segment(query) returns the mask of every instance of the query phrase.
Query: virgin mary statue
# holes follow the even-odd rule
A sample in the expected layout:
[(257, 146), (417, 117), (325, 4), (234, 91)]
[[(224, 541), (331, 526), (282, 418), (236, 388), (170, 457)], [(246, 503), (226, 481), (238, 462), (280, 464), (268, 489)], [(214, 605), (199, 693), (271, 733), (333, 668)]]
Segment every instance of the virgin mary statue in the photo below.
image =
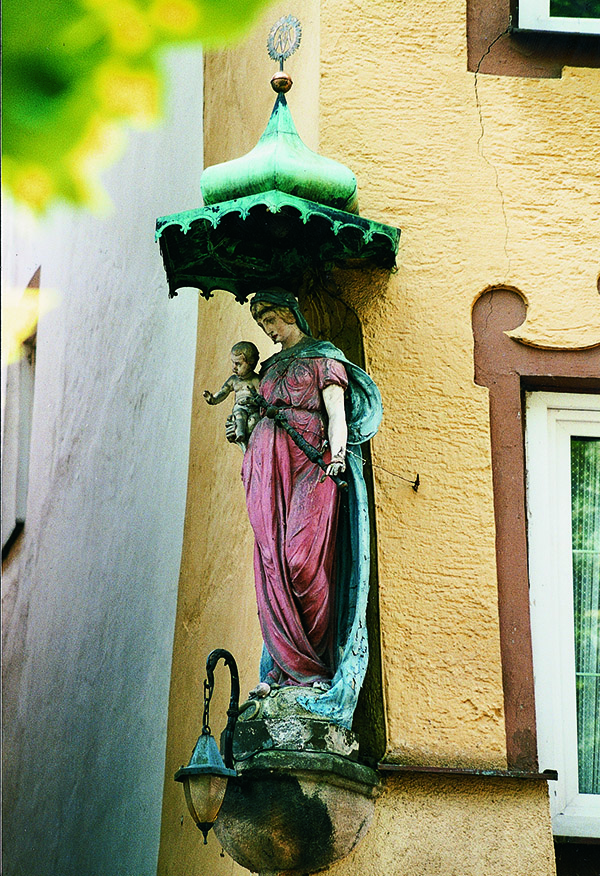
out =
[[(330, 342), (314, 340), (293, 294), (280, 288), (270, 288), (255, 294), (250, 305), (253, 318), (281, 349), (263, 363), (260, 373), (260, 393), (269, 404), (281, 409), (290, 425), (322, 454), (328, 474), (311, 461), (276, 420), (264, 416), (253, 429), (244, 458), (242, 472), (249, 516), (255, 537), (254, 568), (259, 618), (264, 642), (260, 687), (264, 693), (274, 686), (298, 686), (298, 702), (308, 710), (349, 729), (368, 662), (366, 616), (370, 563), (370, 532), (361, 446), (376, 433), (382, 414), (381, 396), (373, 380)], [(328, 475), (343, 476), (349, 486), (342, 490)], [(303, 696), (302, 688), (315, 688), (319, 695)]]

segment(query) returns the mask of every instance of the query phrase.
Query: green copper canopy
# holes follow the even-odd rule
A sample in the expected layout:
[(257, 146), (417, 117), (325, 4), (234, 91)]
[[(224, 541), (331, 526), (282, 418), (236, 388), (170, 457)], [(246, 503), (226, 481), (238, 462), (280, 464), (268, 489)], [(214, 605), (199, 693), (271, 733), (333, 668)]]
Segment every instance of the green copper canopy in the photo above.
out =
[(267, 126), (257, 145), (247, 154), (237, 159), (207, 168), (204, 172), (200, 183), (204, 204), (208, 205), (274, 190), (349, 212), (358, 213), (357, 184), (355, 176), (350, 169), (338, 162), (319, 155), (304, 145), (297, 132), (284, 95), (279, 93)]
[(386, 269), (394, 268), (400, 233), (398, 229), (278, 191), (269, 191), (157, 219), (156, 237), (159, 242), (172, 298), (180, 287), (196, 287), (207, 300), (215, 289), (231, 291), (240, 303), (266, 285), (283, 285), (293, 290), (298, 287), (305, 272), (353, 260), (367, 260)]
[(283, 285), (295, 292), (307, 272), (318, 273), (335, 265), (365, 260), (387, 269), (394, 268), (400, 230), (358, 216), (356, 179), (351, 170), (337, 162), (314, 153), (303, 144), (296, 130), (284, 94), (279, 94), (266, 129), (255, 148), (241, 158), (207, 168), (202, 176), (201, 186), (205, 207), (160, 218), (156, 225), (156, 238), (160, 244), (171, 297), (182, 287), (195, 287), (208, 299), (218, 289), (230, 291), (241, 304), (253, 293), (267, 285)]

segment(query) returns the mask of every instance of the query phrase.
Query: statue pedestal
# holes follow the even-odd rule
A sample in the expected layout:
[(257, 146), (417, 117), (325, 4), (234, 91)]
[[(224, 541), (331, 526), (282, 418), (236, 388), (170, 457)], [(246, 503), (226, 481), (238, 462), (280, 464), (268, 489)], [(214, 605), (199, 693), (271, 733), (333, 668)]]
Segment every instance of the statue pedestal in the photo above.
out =
[(295, 701), (297, 696), (307, 697), (307, 688), (281, 688), (263, 700), (251, 701), (251, 706), (244, 708), (237, 725), (234, 739), (237, 779), (231, 779), (214, 830), (225, 851), (239, 864), (262, 876), (278, 874), (304, 874), (324, 869), (350, 852), (368, 830), (381, 784), (376, 772), (356, 761), (358, 747), (354, 733), (310, 714)]
[(251, 755), (261, 751), (281, 750), (329, 753), (356, 760), (358, 756), (358, 743), (355, 733), (310, 712), (297, 702), (298, 698), (307, 700), (317, 698), (323, 691), (296, 686), (292, 687), (273, 688), (266, 698), (248, 700), (241, 706), (234, 737), (234, 757), (236, 761), (244, 761)]

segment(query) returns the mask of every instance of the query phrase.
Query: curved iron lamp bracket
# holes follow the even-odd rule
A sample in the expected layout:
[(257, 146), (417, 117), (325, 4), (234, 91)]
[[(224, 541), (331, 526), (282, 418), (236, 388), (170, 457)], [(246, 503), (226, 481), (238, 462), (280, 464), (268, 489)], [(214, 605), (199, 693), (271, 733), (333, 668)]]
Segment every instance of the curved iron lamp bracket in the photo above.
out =
[(235, 727), (239, 713), (239, 675), (236, 662), (232, 654), (225, 649), (214, 649), (208, 656), (206, 664), (206, 677), (204, 681), (204, 701), (202, 734), (208, 736), (211, 732), (209, 722), (209, 714), (210, 702), (214, 689), (214, 670), (219, 660), (223, 659), (230, 671), (231, 685), (229, 706), (227, 712), (228, 718), (223, 738), (223, 754), (225, 766), (229, 769), (233, 769), (233, 738)]

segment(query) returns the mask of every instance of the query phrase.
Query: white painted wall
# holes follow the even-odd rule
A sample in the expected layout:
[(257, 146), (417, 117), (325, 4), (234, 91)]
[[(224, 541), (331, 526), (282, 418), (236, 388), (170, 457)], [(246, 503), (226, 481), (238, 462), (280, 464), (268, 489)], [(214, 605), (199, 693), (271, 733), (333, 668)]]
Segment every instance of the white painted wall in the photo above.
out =
[(186, 494), (191, 402), (196, 338), (197, 300), (191, 291), (169, 302), (160, 255), (153, 239), (155, 217), (199, 206), (202, 162), (202, 60), (200, 51), (180, 50), (168, 56), (170, 91), (166, 123), (151, 133), (133, 133), (126, 155), (104, 177), (116, 210), (107, 220), (61, 209), (34, 232), (5, 224), (5, 281), (25, 285), (40, 264), (42, 286), (56, 289), (62, 298), (59, 306), (42, 318), (39, 327), (28, 505), (23, 541), (5, 565), (4, 593), (4, 876), (150, 876), (155, 873), (159, 839), (170, 668)]

